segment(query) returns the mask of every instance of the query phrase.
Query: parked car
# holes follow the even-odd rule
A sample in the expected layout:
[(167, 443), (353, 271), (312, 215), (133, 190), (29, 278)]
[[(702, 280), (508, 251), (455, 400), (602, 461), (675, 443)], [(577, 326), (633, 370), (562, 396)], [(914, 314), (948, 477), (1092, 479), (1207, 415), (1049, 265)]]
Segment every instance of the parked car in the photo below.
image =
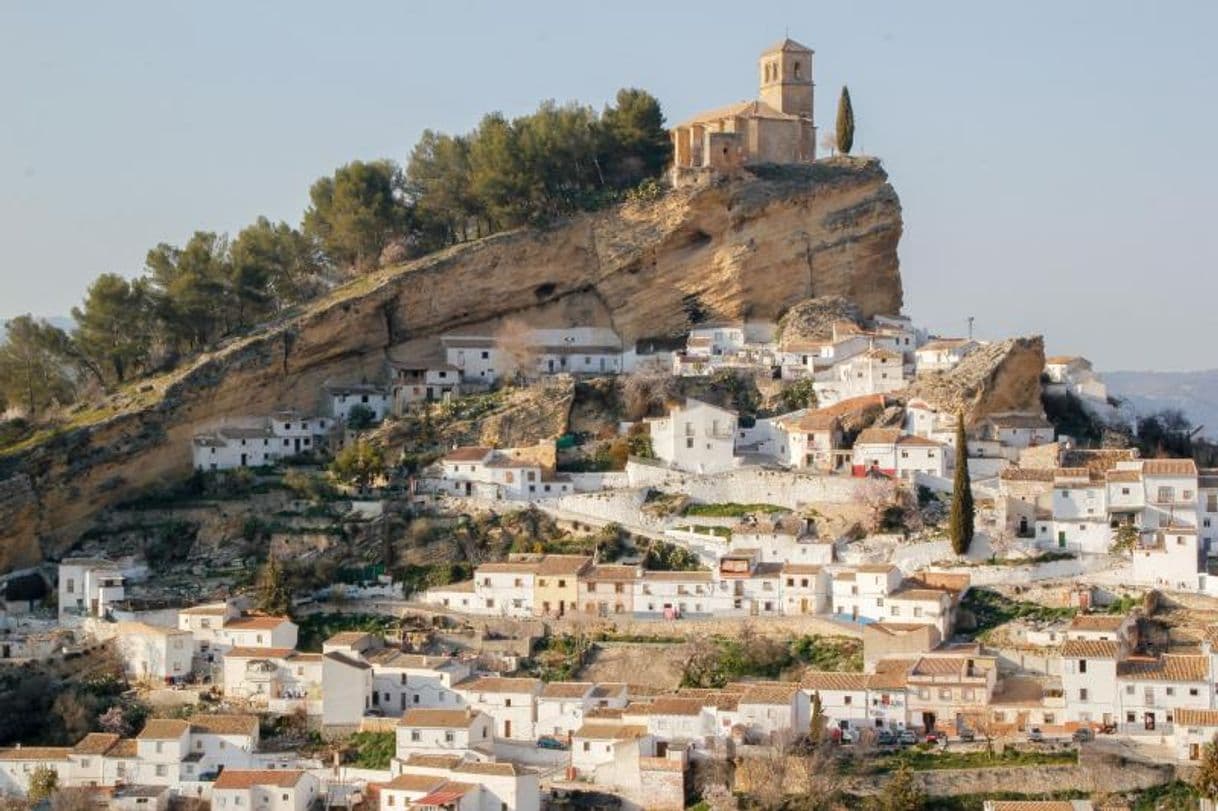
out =
[(976, 739), (976, 734), (974, 730), (968, 728), (962, 729), (959, 734), (959, 739), (963, 742), (974, 742)]
[(892, 732), (888, 730), (881, 730), (877, 732), (876, 739), (876, 744), (879, 746), (892, 746), (897, 744), (897, 736)]
[(1082, 743), (1092, 741), (1095, 737), (1094, 731), (1089, 727), (1081, 727), (1074, 731), (1072, 738), (1075, 743)]
[(898, 736), (898, 743), (903, 746), (913, 745), (918, 742), (918, 736), (914, 731), (906, 729), (900, 732)]
[(1029, 742), (1038, 743), (1044, 741), (1044, 736), (1042, 730), (1038, 727), (1033, 727), (1028, 731), (1027, 738)]
[(541, 749), (558, 750), (566, 750), (567, 746), (564, 742), (552, 736), (542, 736), (537, 739), (537, 747)]
[(935, 730), (931, 730), (926, 733), (924, 737), (924, 741), (929, 744), (938, 744), (942, 738), (941, 734)]
[(856, 743), (858, 739), (858, 733), (850, 728), (840, 729), (840, 732), (838, 742), (843, 745), (850, 745)]

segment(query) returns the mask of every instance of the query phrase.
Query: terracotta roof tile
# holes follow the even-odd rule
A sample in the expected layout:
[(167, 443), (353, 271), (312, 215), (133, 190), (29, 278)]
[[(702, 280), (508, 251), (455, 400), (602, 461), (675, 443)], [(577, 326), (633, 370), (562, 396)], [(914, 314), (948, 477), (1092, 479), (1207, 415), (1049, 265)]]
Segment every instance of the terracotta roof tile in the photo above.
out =
[(1120, 655), (1121, 647), (1119, 643), (1115, 641), (1087, 640), (1067, 640), (1062, 644), (1061, 655), (1067, 658), (1117, 659)]
[(254, 786), (273, 786), (279, 788), (291, 788), (296, 786), (305, 774), (303, 770), (289, 769), (245, 770), (228, 768), (223, 770), (217, 778), (213, 786), (213, 790), (237, 790), (248, 789)]

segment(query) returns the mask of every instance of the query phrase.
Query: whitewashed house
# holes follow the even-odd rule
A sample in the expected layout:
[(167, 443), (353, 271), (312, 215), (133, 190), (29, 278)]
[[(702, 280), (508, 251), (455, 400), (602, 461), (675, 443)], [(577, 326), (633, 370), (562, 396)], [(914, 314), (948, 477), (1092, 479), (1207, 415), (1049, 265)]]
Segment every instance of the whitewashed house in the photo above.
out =
[(411, 753), (438, 754), (479, 750), (489, 756), (493, 749), (494, 721), (488, 714), (466, 707), (458, 709), (408, 709), (398, 721), (395, 728), (396, 756), (405, 760)]
[(515, 373), (515, 365), (509, 355), (498, 347), (494, 337), (450, 334), (440, 337), (445, 354), (446, 365), (459, 371), (462, 382), (489, 385), (494, 384), (502, 375)]
[(537, 737), (537, 699), (543, 687), (541, 680), (530, 678), (515, 678), (486, 676), (469, 679), (457, 685), (455, 689), (463, 698), (467, 705), (488, 715), (494, 720), (494, 735), (505, 739), (534, 741)]
[(348, 423), (353, 410), (360, 408), (370, 412), (375, 422), (380, 422), (391, 412), (393, 400), (389, 387), (365, 382), (345, 384), (327, 382), (324, 387), (329, 403), (330, 413), (335, 419), (343, 423)]
[(1055, 440), (1055, 431), (1053, 426), (1044, 416), (1016, 413), (990, 414), (980, 424), (984, 436), (998, 442), (1004, 447), (1016, 449), (1051, 443)]
[(459, 496), (522, 501), (531, 501), (568, 495), (574, 492), (574, 486), (569, 476), (557, 473), (538, 461), (538, 455), (529, 449), (509, 449), (499, 450), (478, 446), (455, 448), (439, 461), (440, 477), (434, 484), (439, 492)]
[(929, 341), (914, 351), (916, 372), (919, 375), (952, 369), (966, 356), (979, 347), (978, 343), (970, 339), (960, 338), (937, 338)]
[[(539, 775), (537, 771), (506, 762), (487, 762), (471, 756), (412, 754), (404, 759), (395, 759), (390, 767), (395, 777), (407, 777), (411, 780), (400, 782), (417, 792), (425, 779), (439, 778), (445, 781), (421, 796), (400, 790), (387, 794), (382, 787), (382, 810), (407, 808), (428, 809), (450, 808), (461, 811), (540, 811)], [(410, 797), (408, 806), (400, 801)], [(388, 804), (392, 796), (394, 804)]]
[(1064, 642), (1061, 647), (1061, 673), (1067, 720), (1081, 723), (1116, 724), (1119, 716), (1119, 700), (1117, 678), (1117, 665), (1127, 652), (1122, 641), (1081, 640), (1075, 639)]
[(321, 784), (317, 777), (307, 771), (296, 769), (253, 770), (225, 769), (215, 781), (212, 787), (211, 804), (213, 809), (225, 811), (244, 811), (248, 809), (271, 811), (309, 811), (321, 795)]
[(322, 654), (302, 653), (289, 648), (233, 647), (222, 653), (222, 687), (224, 696), (248, 701), (252, 706), (271, 712), (286, 714), (301, 710), (312, 716), (320, 715), (322, 702)]
[(836, 452), (842, 448), (843, 435), (840, 418), (834, 414), (821, 411), (813, 411), (786, 418), (774, 420), (783, 440), (777, 454), (781, 462), (794, 468), (830, 471), (837, 467), (839, 457)]
[(455, 367), (444, 363), (424, 364), (399, 363), (390, 362), (390, 393), (393, 412), (399, 414), (405, 413), (414, 404), (446, 401), (461, 394), (461, 371)]
[(1174, 713), (1172, 736), (1177, 758), (1182, 761), (1201, 761), (1206, 745), (1212, 742), (1218, 734), (1218, 709), (1204, 708), (1178, 707)]
[(58, 569), (58, 610), (60, 622), (86, 617), (106, 617), (113, 604), (125, 598), (124, 578), (120, 569), (114, 562), (102, 558), (70, 557), (60, 562)]
[(937, 441), (907, 434), (896, 428), (868, 428), (861, 432), (855, 440), (852, 453), (852, 471), (854, 476), (882, 475), (906, 481), (913, 481), (919, 473), (940, 478), (945, 477), (947, 472), (947, 448)]
[(734, 454), (737, 416), (734, 412), (689, 398), (684, 403), (673, 406), (667, 417), (647, 419), (654, 453), (658, 459), (676, 469), (697, 473), (713, 473), (731, 469), (737, 465)]
[(335, 428), (334, 419), (325, 417), (307, 417), (291, 412), (280, 412), (270, 417), (262, 418), (247, 418), (221, 425), (195, 435), (192, 442), (193, 464), (195, 470), (202, 471), (257, 467), (323, 448), (327, 437)]
[(134, 622), (122, 622), (116, 624), (113, 629), (116, 651), (123, 662), (128, 677), (136, 680), (163, 683), (187, 677), (192, 671), (192, 660), (194, 652), (193, 638), (189, 632)]
[(904, 375), (904, 362), (901, 354), (888, 349), (870, 348), (834, 366), (828, 379), (815, 381), (813, 387), (819, 404), (825, 408), (847, 399), (874, 394), (888, 393), (904, 388), (907, 384)]

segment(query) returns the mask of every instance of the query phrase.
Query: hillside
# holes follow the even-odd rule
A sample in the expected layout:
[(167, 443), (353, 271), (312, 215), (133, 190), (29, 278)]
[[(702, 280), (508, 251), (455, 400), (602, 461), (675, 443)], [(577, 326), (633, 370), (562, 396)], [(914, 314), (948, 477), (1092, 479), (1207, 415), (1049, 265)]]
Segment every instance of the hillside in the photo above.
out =
[(1203, 426), (1202, 435), (1218, 440), (1218, 369), (1184, 372), (1123, 371), (1102, 373), (1112, 395), (1128, 402), (1137, 414), (1147, 414), (1168, 409), (1181, 410), (1194, 425)]
[(138, 384), (95, 407), (78, 406), (70, 423), (0, 451), (0, 572), (67, 550), (98, 511), (137, 495), (150, 486), (184, 477), (190, 469), (189, 440), (199, 427), (223, 417), (268, 413), (282, 407), (317, 412), (323, 380), (381, 377), (385, 359), (423, 351), (441, 332), (489, 329), (508, 318), (539, 326), (582, 324), (613, 327), (627, 343), (680, 335), (694, 323), (719, 319), (775, 319), (794, 303), (813, 296), (840, 295), (855, 303), (863, 316), (899, 311), (903, 299), (896, 251), (902, 229), (900, 203), (878, 161), (839, 159), (801, 167), (758, 167), (756, 176), (673, 191), (656, 202), (631, 204), (572, 219), (545, 230), (515, 231), (463, 245), (369, 275), (166, 376)]

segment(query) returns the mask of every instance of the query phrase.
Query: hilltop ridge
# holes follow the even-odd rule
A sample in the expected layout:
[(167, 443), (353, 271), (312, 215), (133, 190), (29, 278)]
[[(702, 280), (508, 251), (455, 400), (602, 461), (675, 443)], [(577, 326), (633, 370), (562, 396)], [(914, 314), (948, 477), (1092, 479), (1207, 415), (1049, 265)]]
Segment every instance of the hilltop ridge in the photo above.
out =
[(363, 277), (245, 337), (233, 341), (172, 374), (131, 387), (94, 410), (79, 409), (73, 424), (6, 451), (0, 462), (0, 571), (67, 550), (95, 512), (190, 472), (190, 439), (200, 425), (225, 417), (288, 408), (316, 412), (321, 384), (329, 378), (379, 378), (388, 358), (415, 351), (444, 331), (493, 329), (507, 317), (531, 324), (585, 324), (609, 326), (628, 343), (681, 336), (694, 324), (720, 320), (775, 319), (794, 303), (815, 296), (838, 295), (853, 301), (863, 316), (899, 312), (903, 298), (896, 248), (902, 231), (900, 202), (878, 160), (842, 158), (801, 166), (757, 166), (738, 177), (682, 187), (655, 201), (630, 203), (597, 213), (577, 216), (549, 228), (516, 230), (458, 246)]

